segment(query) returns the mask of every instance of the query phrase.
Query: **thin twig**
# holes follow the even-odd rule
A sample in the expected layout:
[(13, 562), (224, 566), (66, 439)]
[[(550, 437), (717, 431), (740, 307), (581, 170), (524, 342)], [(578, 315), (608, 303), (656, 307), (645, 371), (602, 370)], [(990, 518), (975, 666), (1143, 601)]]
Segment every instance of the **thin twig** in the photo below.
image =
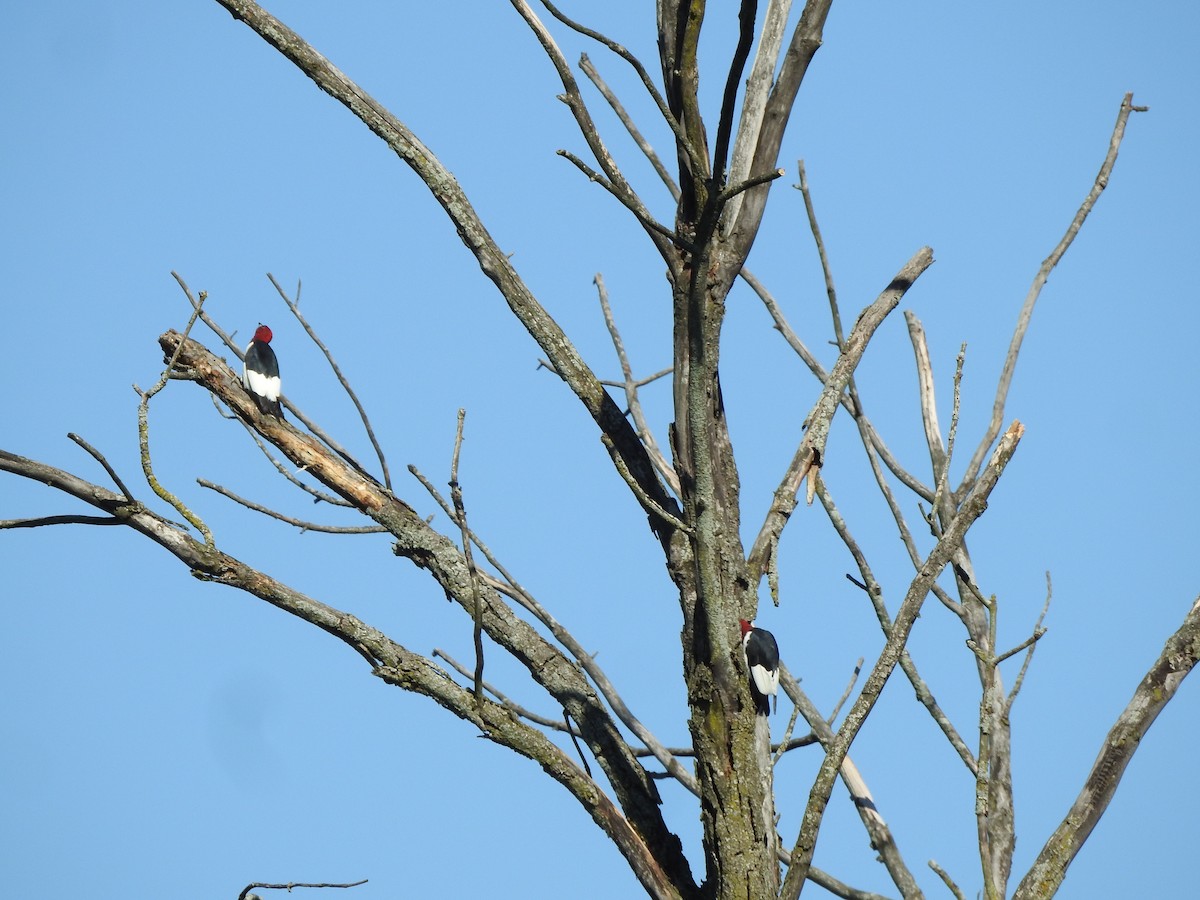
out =
[[(884, 895), (854, 888), (820, 869), (813, 867), (810, 872), (808, 880), (841, 900), (891, 900)], [(790, 865), (790, 855), (787, 850), (780, 848), (779, 853), (779, 858), (784, 865)]]
[[(878, 583), (864, 555), (850, 531), (826, 486), (821, 484), (818, 496), (835, 530), (855, 560), (863, 580), (860, 582), (846, 576), (864, 590), (872, 604), (885, 637), (891, 634), (892, 620), (883, 599), (883, 589)], [(917, 670), (915, 662), (906, 648), (901, 655), (899, 665), (913, 687), (917, 699), (925, 708), (973, 775), (977, 773), (977, 763), (971, 751), (933, 695), (928, 686)], [(910, 538), (905, 527), (903, 532), (907, 538), (906, 545), (914, 547)], [(877, 469), (878, 461), (873, 459), (873, 463)]]
[(999, 434), (1002, 425), (1007, 397), (1024, 337), (1030, 323), (1034, 307), (1050, 274), (1068, 250), (1107, 184), (1115, 164), (1130, 113), (1148, 111), (1148, 107), (1133, 106), (1131, 92), (1124, 95), (1104, 160), (1091, 188), (1060, 241), (1048, 257), (1044, 260), (1034, 278), (1018, 318), (999, 381), (989, 425), (966, 470), (958, 492), (963, 493), (970, 488), (992, 444)]
[(826, 720), (831, 725), (835, 721), (840, 710), (848, 698), (861, 672), (861, 668), (864, 662), (864, 658), (860, 657), (855, 664), (852, 675), (846, 686), (845, 690)]
[(131, 502), (136, 502), (132, 494), (103, 454), (93, 447), (81, 437), (74, 433), (68, 433), (67, 437), (76, 443), (92, 456), (106, 471), (125, 497)]
[(237, 419), (266, 458), (280, 475), (295, 486), (313, 497), (315, 502), (322, 502), (347, 508), (353, 508), (353, 504), (348, 501), (331, 494), (322, 491), (301, 481), (291, 469), (276, 457), (257, 432), (241, 419)]
[[(540, 715), (517, 703), (485, 679), (482, 687), (495, 698), (497, 702), (509, 709), (514, 714), (535, 724), (561, 732), (570, 732), (574, 738), (581, 734), (576, 727), (565, 725), (563, 721)], [(474, 670), (466, 666), (440, 648), (435, 648), (431, 654), (433, 658), (441, 658), (463, 677), (474, 681)]]
[(628, 470), (619, 454), (617, 454), (611, 440), (607, 434), (601, 434), (601, 441), (609, 451), (619, 473), (642, 504), (675, 528), (689, 534), (694, 533), (694, 528), (655, 502), (653, 498), (649, 496)]
[(570, 728), (570, 721), (569, 714), (564, 708), (563, 715), (563, 721), (570, 739), (574, 747), (586, 774), (589, 778), (593, 777), (591, 769), (578, 738), (574, 729)]
[(954, 895), (957, 900), (965, 900), (965, 896), (961, 890), (946, 871), (935, 861), (931, 859), (928, 863), (930, 867), (941, 879), (946, 886)]
[(593, 83), (613, 110), (632, 138), (666, 186), (673, 199), (677, 201), (680, 195), (680, 188), (652, 146), (644, 137), (623, 105), (599, 73), (585, 52), (581, 56), (579, 64), (581, 69)]
[(995, 657), (994, 663), (998, 664), (1027, 649), (1032, 649), (1033, 645), (1045, 634), (1045, 629), (1037, 628), (1031, 636), (1013, 648)]
[(244, 498), (229, 490), (206, 479), (198, 478), (197, 484), (218, 493), (249, 509), (298, 528), (303, 532), (310, 531), (334, 534), (357, 534), (386, 533), (387, 529), (380, 525), (360, 526), (340, 526), (324, 525), (295, 518)]
[(815, 356), (803, 342), (787, 320), (778, 301), (761, 280), (747, 268), (743, 268), (739, 275), (760, 299), (774, 323), (775, 328), (814, 376), (822, 383), (828, 379), (828, 373)]
[[(699, 788), (694, 775), (686, 770), (661, 742), (642, 724), (625, 703), (601, 667), (596, 664), (593, 656), (586, 652), (570, 632), (566, 629), (524, 588), (518, 583), (474, 532), (469, 532), (470, 539), (484, 554), (487, 560), (503, 578), (503, 582), (481, 573), (482, 578), (492, 588), (511, 598), (538, 619), (576, 660), (595, 685), (616, 715), (651, 752), (658, 762), (691, 793), (699, 795)], [(454, 511), (428, 479), (423, 476), (415, 466), (409, 465), (409, 470), (425, 488), (449, 517), (454, 521)]]
[(677, 257), (670, 245), (663, 238), (670, 240), (670, 232), (660, 226), (652, 227), (653, 219), (640, 198), (625, 178), (601, 138), (597, 127), (583, 98), (571, 68), (551, 34), (525, 0), (510, 0), (511, 4), (530, 27), (556, 71), (566, 93), (559, 96), (571, 111), (582, 136), (606, 177), (604, 185), (641, 223), (666, 264), (674, 271), (678, 269)]
[(202, 308), (202, 301), (197, 299), (192, 293), (184, 280), (175, 270), (170, 273), (180, 286), (193, 309), (199, 316), (201, 321), (212, 330), (231, 351), (241, 360), (245, 352), (237, 346), (232, 335), (224, 331)]
[[(317, 438), (362, 474), (372, 478), (351, 454), (285, 396), (280, 396), (280, 404), (289, 411), (295, 420), (302, 424)], [(190, 289), (179, 274), (173, 271), (172, 275), (180, 286), (193, 309), (197, 311), (201, 320), (212, 330), (240, 362), (244, 357), (244, 349), (236, 344), (231, 333), (226, 332), (205, 312), (200, 308), (200, 304), (192, 294)]]
[[(1010, 712), (1020, 690), (1032, 659), (1036, 643), (1030, 645), (1017, 677), (1006, 701), (1006, 709)], [(1052, 585), (1050, 571), (1045, 572), (1047, 592), (1044, 605), (1035, 624), (1034, 633), (1044, 631), (1042, 624), (1048, 611), (1052, 597)]]
[[(594, 279), (604, 319), (616, 352), (624, 378), (623, 386), (629, 410), (639, 434), (656, 469), (676, 496), (681, 495), (678, 475), (662, 454), (645, 417), (638, 394), (638, 383), (633, 379), (632, 370), (608, 298), (607, 290), (601, 273), (597, 273)], [(673, 370), (667, 369), (664, 374)]]
[(297, 284), (295, 302), (289, 297), (270, 272), (266, 275), (292, 313), (311, 339), (323, 353), (337, 379), (352, 401), (358, 412), (367, 435), (377, 455), (384, 478), (384, 485), (391, 491), (390, 473), (383, 450), (376, 437), (365, 409), (328, 348), (307, 321), (299, 309), (300, 283)]
[(567, 17), (548, 0), (542, 0), (543, 6), (557, 19), (571, 29), (600, 43), (628, 63), (634, 68), (659, 110), (661, 115), (690, 160), (694, 172), (700, 172), (703, 166), (698, 149), (692, 145), (676, 117), (671, 112), (668, 105), (642, 63), (622, 45), (608, 38), (602, 34)]
[[(771, 745), (771, 752), (780, 755), (798, 749), (811, 746), (820, 742), (815, 733), (809, 731), (809, 734), (799, 737), (782, 740), (778, 743)], [(666, 747), (667, 752), (676, 757), (692, 757), (696, 755), (694, 748), (690, 747)], [(656, 754), (648, 748), (639, 748), (634, 750), (634, 755), (640, 757), (652, 757)], [(675, 778), (671, 773), (661, 773), (661, 778)]]
[(201, 518), (159, 482), (153, 470), (149, 446), (148, 410), (150, 401), (167, 383), (189, 334), (201, 312), (208, 293), (201, 291), (183, 333), (182, 339), (169, 360), (158, 381), (145, 393), (135, 386), (140, 398), (137, 415), (140, 455), (144, 476), (155, 494), (173, 507), (202, 534), (209, 550), (216, 547), (211, 531)]
[(479, 588), (479, 574), (474, 561), (463, 495), (458, 475), (466, 409), (460, 408), (457, 414), (457, 422), (449, 484), (456, 522), (460, 525), (463, 552), (469, 573), (474, 610), (474, 628), (473, 635), (476, 658), (474, 676), (474, 693), (477, 703), (483, 703), (483, 680), (484, 660), (482, 634), (482, 597)]
[(663, 225), (653, 218), (641, 203), (630, 201), (609, 178), (592, 168), (574, 153), (564, 149), (560, 149), (555, 152), (570, 161), (591, 181), (600, 185), (627, 208), (645, 228), (666, 238), (674, 244), (690, 252), (694, 249), (692, 244), (675, 231)]
[[(638, 389), (663, 378), (673, 373), (673, 367), (667, 367), (651, 375), (638, 379), (634, 379), (631, 383), (633, 387)], [(624, 389), (627, 382), (601, 379), (600, 384), (611, 387)], [(543, 360), (539, 360), (539, 368), (545, 368), (549, 371), (553, 372), (553, 368)]]
[(295, 888), (350, 888), (367, 883), (369, 879), (363, 879), (352, 883), (299, 883), (295, 882), (285, 883), (254, 883), (247, 885), (239, 895), (238, 900), (247, 900), (253, 889), (291, 890)]
[(748, 190), (773, 181), (783, 176), (786, 172), (781, 167), (767, 173), (748, 178), (736, 184), (727, 187), (720, 192), (716, 199), (716, 203), (725, 203)]
[(800, 191), (823, 273), (836, 341), (840, 351), (844, 346), (844, 338), (840, 314), (831, 266), (815, 211), (815, 207), (803, 159), (799, 159), (797, 163), (799, 180), (795, 188)]
[[(800, 708), (794, 704), (786, 726), (780, 743), (771, 749), (772, 755), (771, 765), (775, 766), (790, 747), (792, 742), (791, 737), (797, 722), (800, 716)], [(814, 741), (818, 740), (814, 732), (810, 732), (809, 738)]]

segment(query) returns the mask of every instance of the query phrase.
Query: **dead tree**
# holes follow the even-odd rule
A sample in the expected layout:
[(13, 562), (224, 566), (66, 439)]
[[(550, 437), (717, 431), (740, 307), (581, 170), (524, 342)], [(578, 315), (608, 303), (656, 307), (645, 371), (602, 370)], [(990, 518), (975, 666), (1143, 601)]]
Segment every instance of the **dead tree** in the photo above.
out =
[[(813, 865), (824, 813), (839, 776), (849, 789), (870, 840), (902, 897), (923, 895), (848, 751), (897, 666), (975, 781), (983, 896), (1008, 896), (1014, 844), (1009, 713), (1042, 628), (1013, 649), (996, 646), (996, 603), (973, 566), (964, 538), (987, 504), (1024, 431), (1020, 422), (1005, 423), (1005, 398), (1033, 304), (1109, 178), (1133, 104), (1126, 95), (1096, 184), (1033, 282), (998, 386), (993, 417), (957, 484), (949, 476), (957, 436), (958, 386), (949, 431), (937, 420), (934, 377), (920, 321), (909, 315), (930, 463), (924, 475), (907, 469), (893, 456), (867, 414), (853, 375), (876, 329), (933, 262), (933, 250), (921, 247), (896, 273), (881, 277), (878, 296), (845, 330), (827, 262), (826, 284), (839, 356), (826, 371), (792, 328), (780, 305), (746, 266), (773, 184), (781, 176), (779, 148), (801, 84), (818, 50), (831, 0), (809, 0), (794, 23), (786, 0), (741, 3), (736, 50), (720, 72), (725, 87), (718, 111), (702, 110), (698, 50), (706, 3), (658, 0), (659, 61), (653, 72), (615, 41), (574, 21), (543, 0), (555, 28), (577, 31), (636, 72), (674, 144), (673, 159), (660, 159), (586, 56), (579, 65), (642, 148), (675, 201), (673, 221), (657, 220), (612, 156), (553, 31), (526, 0), (511, 0), (556, 74), (591, 159), (559, 152), (625, 209), (661, 258), (667, 272), (674, 329), (669, 371), (674, 410), (671, 423), (649, 422), (638, 395), (648, 380), (635, 377), (600, 278), (596, 286), (622, 367), (622, 380), (606, 385), (528, 287), (449, 172), (411, 130), (290, 29), (250, 0), (218, 1), (381, 138), (429, 189), (484, 272), (592, 422), (616, 473), (635, 499), (674, 583), (682, 620), (679, 660), (689, 706), (690, 747), (669, 749), (640, 721), (594, 658), (514, 576), (470, 527), (457, 471), (457, 444), (449, 500), (421, 476), (452, 524), (444, 533), (420, 515), (391, 480), (384, 453), (362, 415), (378, 454), (378, 470), (359, 463), (290, 401), (285, 420), (261, 413), (226, 361), (187, 333), (201, 319), (234, 355), (241, 352), (179, 279), (193, 310), (188, 330), (158, 336), (167, 363), (161, 380), (139, 400), (143, 471), (158, 500), (129, 489), (110, 462), (79, 438), (110, 475), (116, 490), (2, 450), (0, 468), (76, 498), (100, 513), (4, 521), (6, 528), (72, 523), (128, 526), (170, 552), (197, 578), (237, 588), (320, 628), (360, 654), (374, 677), (430, 699), (496, 743), (533, 760), (576, 799), (623, 855), (648, 894), (657, 898), (797, 897), (808, 880), (841, 897), (872, 897)], [(367, 522), (357, 530), (388, 533), (394, 553), (427, 574), (473, 625), (476, 650), (473, 666), (417, 653), (356, 616), (304, 594), (221, 550), (205, 523), (156, 479), (148, 441), (150, 401), (172, 380), (189, 382), (242, 422), (253, 436), (303, 473), (303, 488), (358, 511)], [(875, 608), (885, 645), (835, 728), (785, 672), (784, 687), (812, 733), (811, 740), (787, 740), (772, 754), (749, 692), (737, 621), (754, 618), (763, 580), (777, 599), (779, 538), (799, 504), (816, 500), (859, 567), (853, 579)], [(751, 286), (813, 378), (811, 394), (796, 412), (805, 430), (750, 547), (743, 545), (740, 479), (721, 389), (720, 351), (727, 296), (740, 278)], [(1200, 611), (1194, 606), (1122, 714), (1078, 800), (1012, 896), (1050, 897), (1109, 800), (1141, 736), (1200, 655)], [(832, 418), (839, 412), (851, 419), (913, 563), (913, 578), (900, 590), (881, 586), (821, 476)], [(935, 702), (905, 644), (929, 594), (961, 621), (979, 675), (981, 705), (973, 747)], [(771, 773), (780, 753), (816, 742), (824, 754), (796, 835), (778, 835)], [(660, 793), (645, 761), (650, 759), (695, 796), (703, 828), (704, 871), (694, 872), (662, 814)], [(539, 717), (484, 680), (483, 635), (526, 669), (562, 718)], [(922, 553), (892, 486), (893, 479), (922, 504), (933, 547)], [(1001, 663), (1023, 652), (1025, 663), (1010, 688), (1001, 677)], [(801, 185), (818, 248), (821, 236), (801, 166)]]

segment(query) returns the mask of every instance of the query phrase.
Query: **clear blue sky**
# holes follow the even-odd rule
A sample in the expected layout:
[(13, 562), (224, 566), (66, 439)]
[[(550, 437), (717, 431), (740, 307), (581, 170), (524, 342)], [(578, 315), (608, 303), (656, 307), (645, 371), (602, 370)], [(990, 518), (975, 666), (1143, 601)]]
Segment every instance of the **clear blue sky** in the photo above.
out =
[[(399, 493), (427, 514), (436, 511), (405, 465), (446, 483), (457, 408), (468, 409), (462, 476), (473, 525), (521, 580), (597, 655), (641, 718), (668, 744), (688, 740), (678, 659), (678, 607), (655, 545), (576, 401), (537, 365), (538, 354), (427, 193), (376, 137), (214, 3), (11, 4), (0, 37), (0, 447), (106, 482), (66, 433), (79, 432), (139, 486), (134, 383), (149, 387), (162, 369), (156, 336), (187, 321), (175, 269), (244, 343), (259, 320), (273, 325), (287, 395), (368, 461), (371, 455), (348, 402), (264, 276), (303, 287), (302, 306), (356, 385), (387, 451)], [(1002, 644), (1027, 636), (1053, 576), (1055, 602), (1014, 717), (1019, 877), (1071, 803), (1112, 721), (1199, 591), (1197, 443), (1196, 148), (1200, 143), (1200, 14), (1191, 4), (1014, 3), (986, 12), (956, 4), (835, 4), (784, 145), (783, 166), (751, 264), (826, 363), (832, 331), (794, 174), (804, 157), (847, 319), (873, 299), (918, 247), (932, 245), (938, 261), (904, 300), (928, 329), (946, 426), (955, 354), (967, 342), (960, 447), (975, 448), (1013, 325), (1031, 279), (1066, 227), (1100, 165), (1124, 91), (1152, 110), (1133, 118), (1110, 187), (1041, 298), (1007, 407), (1027, 435), (970, 542), (981, 585), (1001, 601)], [(164, 551), (122, 528), (4, 532), (0, 651), (0, 881), (7, 896), (233, 898), (248, 881), (370, 881), (347, 898), (637, 896), (639, 885), (576, 803), (537, 770), (422, 699), (382, 685), (344, 645), (254, 599), (195, 581)], [(618, 375), (591, 281), (601, 271), (639, 374), (669, 365), (669, 299), (661, 266), (629, 217), (553, 151), (582, 148), (550, 66), (509, 4), (292, 2), (269, 6), (417, 132), (458, 177), (523, 276), (604, 377)], [(301, 517), (349, 522), (283, 486), (253, 444), (191, 384), (173, 384), (152, 406), (153, 449), (160, 477), (208, 519), (222, 548), (379, 627), (412, 649), (470, 657), (470, 624), (379, 537), (320, 536), (256, 517), (195, 484), (200, 476)], [(1190, 682), (1151, 730), (1108, 813), (1072, 868), (1061, 897), (1180, 896), (1193, 889), (1198, 685)], [(949, 896), (924, 866), (934, 858), (973, 896), (979, 887), (970, 778), (901, 680), (894, 680), (852, 752), (928, 896)], [(798, 512), (784, 538), (782, 607), (759, 614), (816, 703), (830, 710), (859, 655), (873, 660), (882, 638), (819, 509)], [(753, 535), (818, 389), (743, 289), (731, 301), (722, 375), (742, 472), (745, 528)], [(858, 376), (865, 404), (899, 458), (925, 476), (911, 350), (899, 310), (877, 335)], [(825, 475), (895, 608), (911, 575), (851, 429), (838, 423)], [(979, 698), (960, 625), (931, 600), (909, 646), (936, 695), (968, 736)], [(838, 787), (815, 862), (857, 886), (895, 895)], [(652, 4), (565, 4), (652, 61)], [(812, 749), (793, 753), (777, 770), (781, 830), (790, 845), (819, 758)], [(557, 29), (570, 59), (587, 50), (660, 148), (670, 146), (622, 64)], [(65, 497), (9, 477), (0, 479), (0, 518), (78, 511)], [(713, 115), (737, 3), (710, 3), (706, 95)], [(669, 219), (669, 199), (608, 115), (600, 125), (657, 214)], [(668, 810), (700, 871), (697, 812), (690, 796), (666, 786)], [(493, 650), (487, 678), (547, 715), (556, 711)], [(660, 440), (666, 438), (668, 387), (645, 390)]]

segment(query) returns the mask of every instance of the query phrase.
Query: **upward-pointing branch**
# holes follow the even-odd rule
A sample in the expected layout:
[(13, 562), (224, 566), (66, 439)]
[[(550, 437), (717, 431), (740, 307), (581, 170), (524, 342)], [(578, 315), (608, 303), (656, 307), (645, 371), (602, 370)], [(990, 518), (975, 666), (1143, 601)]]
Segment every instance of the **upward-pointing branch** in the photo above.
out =
[(933, 261), (933, 251), (927, 247), (918, 251), (900, 271), (875, 302), (861, 314), (846, 343), (845, 349), (829, 376), (821, 395), (807, 419), (808, 430), (784, 476), (748, 558), (749, 575), (753, 584), (758, 584), (765, 573), (768, 560), (780, 535), (797, 503), (797, 493), (809, 468), (820, 464), (832, 419), (843, 393), (875, 330), (883, 320), (897, 305), (907, 290)]
[[(734, 184), (744, 181), (750, 174), (750, 167), (757, 145), (766, 105), (777, 68), (792, 0), (769, 0), (751, 71), (742, 100), (742, 108), (729, 169), (728, 182)], [(742, 199), (740, 195), (730, 200), (723, 219), (724, 232), (728, 234), (737, 218)]]
[(1031, 319), (1034, 307), (1050, 274), (1068, 250), (1107, 184), (1116, 161), (1130, 113), (1134, 111), (1147, 111), (1149, 107), (1137, 107), (1132, 104), (1132, 93), (1127, 93), (1123, 98), (1105, 158), (1089, 192), (1060, 241), (1039, 268), (1021, 309), (999, 381), (991, 419), (986, 432), (971, 459), (959, 490), (964, 491), (969, 489), (989, 449), (1000, 432), (1008, 393), (1023, 340)]
[[(747, 176), (776, 169), (781, 144), (799, 89), (809, 64), (822, 42), (823, 28), (833, 0), (808, 0), (794, 30), (776, 81), (767, 99), (752, 158), (746, 170)], [(762, 219), (768, 195), (768, 186), (764, 185), (743, 194), (735, 223), (727, 224), (731, 245), (724, 264), (735, 273), (746, 260)]]
[(727, 77), (718, 124), (717, 140), (714, 148), (713, 167), (714, 190), (720, 190), (727, 170), (729, 147), (733, 127), (734, 111), (742, 75), (753, 41), (757, 0), (742, 0), (739, 15), (739, 39)]
[(1040, 852), (1034, 864), (1018, 886), (1012, 900), (1037, 900), (1053, 896), (1061, 885), (1067, 869), (1109, 805), (1125, 770), (1146, 733), (1164, 707), (1173, 697), (1184, 679), (1200, 660), (1200, 599), (1196, 599), (1180, 627), (1167, 641), (1161, 654), (1147, 672), (1105, 739), (1095, 763), (1071, 809)]

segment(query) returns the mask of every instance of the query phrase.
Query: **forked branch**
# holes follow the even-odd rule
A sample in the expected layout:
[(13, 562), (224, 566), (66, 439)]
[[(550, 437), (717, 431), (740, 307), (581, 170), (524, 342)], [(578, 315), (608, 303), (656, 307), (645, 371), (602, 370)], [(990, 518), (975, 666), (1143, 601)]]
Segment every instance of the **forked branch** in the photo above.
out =
[(898, 662), (923, 603), (936, 579), (961, 545), (969, 528), (987, 507), (987, 500), (1016, 449), (1024, 430), (1020, 422), (1014, 422), (1001, 441), (975, 487), (962, 503), (958, 513), (919, 569), (902, 602), (885, 645), (863, 688), (829, 747), (812, 789), (781, 893), (783, 900), (795, 900), (799, 895), (811, 864), (821, 823), (838, 770), (852, 742), (881, 694), (884, 685)]

